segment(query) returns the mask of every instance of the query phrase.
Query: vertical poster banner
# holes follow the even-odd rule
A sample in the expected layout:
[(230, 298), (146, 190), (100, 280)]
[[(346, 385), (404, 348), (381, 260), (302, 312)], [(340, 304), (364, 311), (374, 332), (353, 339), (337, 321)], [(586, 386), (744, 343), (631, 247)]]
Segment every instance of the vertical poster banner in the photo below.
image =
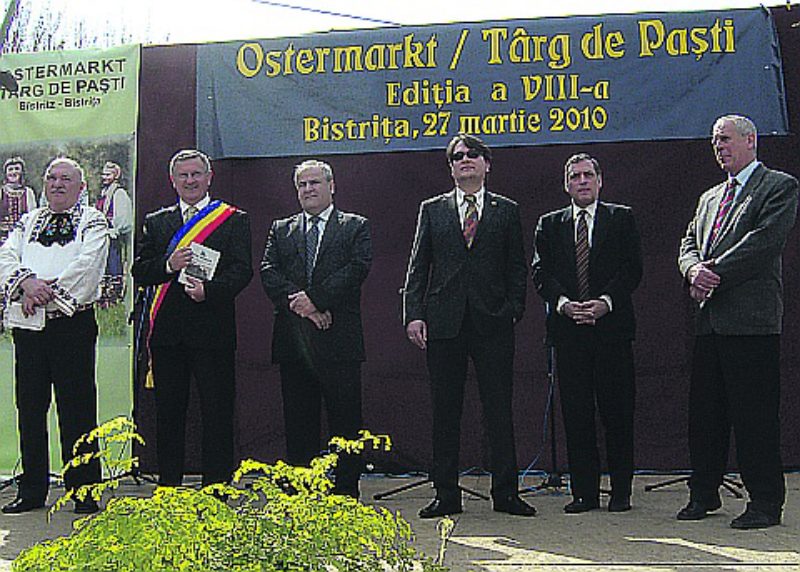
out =
[[(45, 167), (55, 157), (66, 156), (78, 161), (84, 169), (87, 188), (80, 200), (101, 210), (109, 220), (112, 240), (102, 285), (102, 297), (95, 309), (100, 332), (97, 348), (98, 422), (120, 415), (130, 415), (132, 408), (132, 332), (127, 320), (134, 296), (128, 270), (131, 261), (134, 219), (136, 150), (135, 141), (138, 111), (138, 80), (140, 64), (140, 45), (113, 48), (3, 55), (0, 59), (0, 158), (3, 163), (2, 186), (0, 193), (0, 241), (4, 241), (10, 228), (23, 213), (45, 205), (43, 178)], [(4, 332), (0, 338), (0, 438), (0, 474), (20, 473), (14, 396), (13, 349), (10, 332)], [(50, 411), (51, 466), (54, 470), (61, 467), (54, 410)]]

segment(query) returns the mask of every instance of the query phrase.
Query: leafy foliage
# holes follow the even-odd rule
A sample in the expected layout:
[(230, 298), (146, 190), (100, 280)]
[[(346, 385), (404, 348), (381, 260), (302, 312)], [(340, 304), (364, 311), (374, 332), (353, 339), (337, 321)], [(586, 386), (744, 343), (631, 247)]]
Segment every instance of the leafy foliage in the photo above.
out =
[[(158, 571), (177, 570), (235, 572), (308, 571), (446, 571), (444, 567), (416, 553), (411, 545), (412, 533), (409, 523), (384, 508), (367, 506), (352, 498), (331, 494), (332, 484), (327, 475), (337, 462), (336, 452), (312, 460), (310, 467), (293, 467), (279, 461), (272, 465), (245, 459), (233, 477), (233, 485), (215, 484), (199, 490), (181, 487), (158, 487), (148, 498), (111, 498), (103, 512), (77, 521), (72, 535), (40, 543), (21, 553), (12, 565), (15, 572), (63, 571), (71, 570)], [(81, 488), (77, 496), (91, 494), (95, 499), (118, 484), (119, 478), (128, 467), (123, 461), (113, 461), (104, 451), (129, 439), (141, 440), (130, 421), (120, 418), (105, 424), (84, 438), (88, 441), (101, 440), (104, 445), (98, 453), (73, 459), (71, 466), (86, 462), (93, 456), (99, 456), (113, 475), (109, 482)], [(332, 444), (337, 450), (360, 451), (366, 446), (389, 448), (388, 436), (375, 436), (365, 431), (358, 440), (348, 441), (338, 438)], [(59, 500), (53, 510), (61, 508), (68, 497)]]

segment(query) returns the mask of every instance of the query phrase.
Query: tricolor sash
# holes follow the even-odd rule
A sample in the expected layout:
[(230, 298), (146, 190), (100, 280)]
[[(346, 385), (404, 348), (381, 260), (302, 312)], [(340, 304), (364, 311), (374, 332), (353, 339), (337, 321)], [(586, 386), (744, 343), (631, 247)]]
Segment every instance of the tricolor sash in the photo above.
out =
[[(189, 246), (192, 242), (202, 244), (214, 231), (236, 212), (236, 208), (219, 200), (214, 200), (201, 210), (181, 227), (171, 239), (165, 253), (167, 259), (175, 250)], [(167, 282), (159, 284), (154, 290), (149, 310), (149, 327), (146, 342), (149, 354), (149, 343), (158, 313), (169, 289), (175, 280), (173, 279)], [(152, 367), (150, 367), (145, 382), (145, 388), (154, 389), (154, 380), (152, 374)]]

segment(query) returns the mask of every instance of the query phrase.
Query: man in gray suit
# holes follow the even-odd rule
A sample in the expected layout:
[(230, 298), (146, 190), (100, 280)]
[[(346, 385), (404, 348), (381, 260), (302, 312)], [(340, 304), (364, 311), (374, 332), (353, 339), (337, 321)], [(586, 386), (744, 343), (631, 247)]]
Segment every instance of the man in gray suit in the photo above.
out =
[(712, 142), (718, 163), (729, 178), (701, 195), (696, 212), (681, 243), (678, 264), (693, 300), (697, 303), (695, 341), (692, 364), (689, 412), (689, 443), (692, 471), (689, 502), (677, 515), (678, 520), (698, 520), (722, 506), (719, 491), (726, 465), (731, 426), (735, 435), (738, 468), (750, 496), (746, 511), (730, 523), (734, 529), (762, 528), (779, 524), (786, 493), (780, 451), (779, 399), (780, 379), (779, 356), (783, 309), (781, 255), (789, 232), (794, 225), (798, 201), (798, 181), (792, 176), (767, 168), (756, 159), (757, 131), (751, 119), (730, 114), (719, 118), (712, 128)]
[(468, 359), (473, 361), (491, 445), (492, 496), (494, 511), (530, 517), (536, 512), (517, 495), (517, 470), (511, 409), (514, 347), (514, 326), (524, 312), (527, 273), (518, 205), (514, 202), (485, 189), (485, 180), (490, 168), (491, 152), (482, 140), (470, 135), (461, 134), (452, 139), (446, 150), (447, 161), (457, 188), (422, 202), (420, 207), (416, 231), (406, 277), (403, 300), (403, 318), (409, 340), (426, 353), (433, 403), (433, 463), (432, 478), (437, 497), (419, 513), (421, 518), (433, 518), (462, 511), (460, 491), (458, 487), (458, 460), (461, 416)]
[[(310, 159), (296, 166), (294, 180), (301, 212), (272, 223), (261, 266), (261, 284), (276, 308), (272, 342), (272, 362), (280, 364), (288, 462), (302, 466), (320, 453), (320, 425), (321, 403), (324, 398), (330, 435), (356, 439), (362, 426), (361, 389), (361, 364), (365, 358), (360, 304), (361, 286), (369, 271), (372, 256), (369, 226), (367, 218), (338, 210), (333, 203), (335, 186), (332, 169), (327, 163)], [(335, 477), (335, 492), (358, 498), (361, 463), (357, 455), (341, 455)]]

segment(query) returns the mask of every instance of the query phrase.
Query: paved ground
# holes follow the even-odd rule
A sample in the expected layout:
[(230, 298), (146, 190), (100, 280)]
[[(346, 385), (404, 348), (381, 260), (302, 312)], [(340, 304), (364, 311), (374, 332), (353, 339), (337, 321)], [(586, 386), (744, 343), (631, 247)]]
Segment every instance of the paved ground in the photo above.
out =
[[(490, 502), (465, 496), (465, 513), (458, 516), (455, 529), (447, 548), (446, 562), (454, 571), (501, 572), (542, 570), (548, 572), (600, 570), (696, 571), (800, 571), (800, 476), (792, 473), (787, 477), (788, 495), (783, 525), (760, 531), (737, 531), (729, 528), (729, 521), (743, 510), (744, 502), (724, 493), (724, 508), (703, 521), (686, 523), (675, 520), (675, 514), (687, 500), (686, 487), (681, 484), (649, 492), (644, 491), (645, 485), (661, 481), (664, 477), (636, 476), (634, 509), (627, 513), (611, 514), (603, 509), (581, 515), (564, 515), (562, 508), (570, 498), (561, 492), (549, 490), (523, 496), (537, 507), (539, 514), (533, 518), (512, 517), (492, 512)], [(0, 572), (10, 569), (10, 561), (24, 548), (40, 540), (69, 533), (73, 518), (70, 512), (60, 512), (48, 523), (44, 509), (23, 515), (10, 516), (0, 515)], [(439, 548), (435, 522), (419, 520), (415, 513), (429, 500), (432, 490), (426, 485), (393, 496), (376, 503), (401, 513), (413, 525), (419, 549), (434, 556)], [(414, 481), (409, 479), (368, 477), (361, 481), (364, 501), (371, 502), (374, 494)], [(467, 476), (461, 484), (485, 493), (489, 485), (488, 477)], [(148, 489), (131, 483), (123, 486), (120, 494), (132, 495), (146, 494)], [(0, 492), (0, 503), (4, 504), (13, 498), (15, 490), (11, 487)], [(539, 484), (541, 478), (530, 478), (529, 485)]]

